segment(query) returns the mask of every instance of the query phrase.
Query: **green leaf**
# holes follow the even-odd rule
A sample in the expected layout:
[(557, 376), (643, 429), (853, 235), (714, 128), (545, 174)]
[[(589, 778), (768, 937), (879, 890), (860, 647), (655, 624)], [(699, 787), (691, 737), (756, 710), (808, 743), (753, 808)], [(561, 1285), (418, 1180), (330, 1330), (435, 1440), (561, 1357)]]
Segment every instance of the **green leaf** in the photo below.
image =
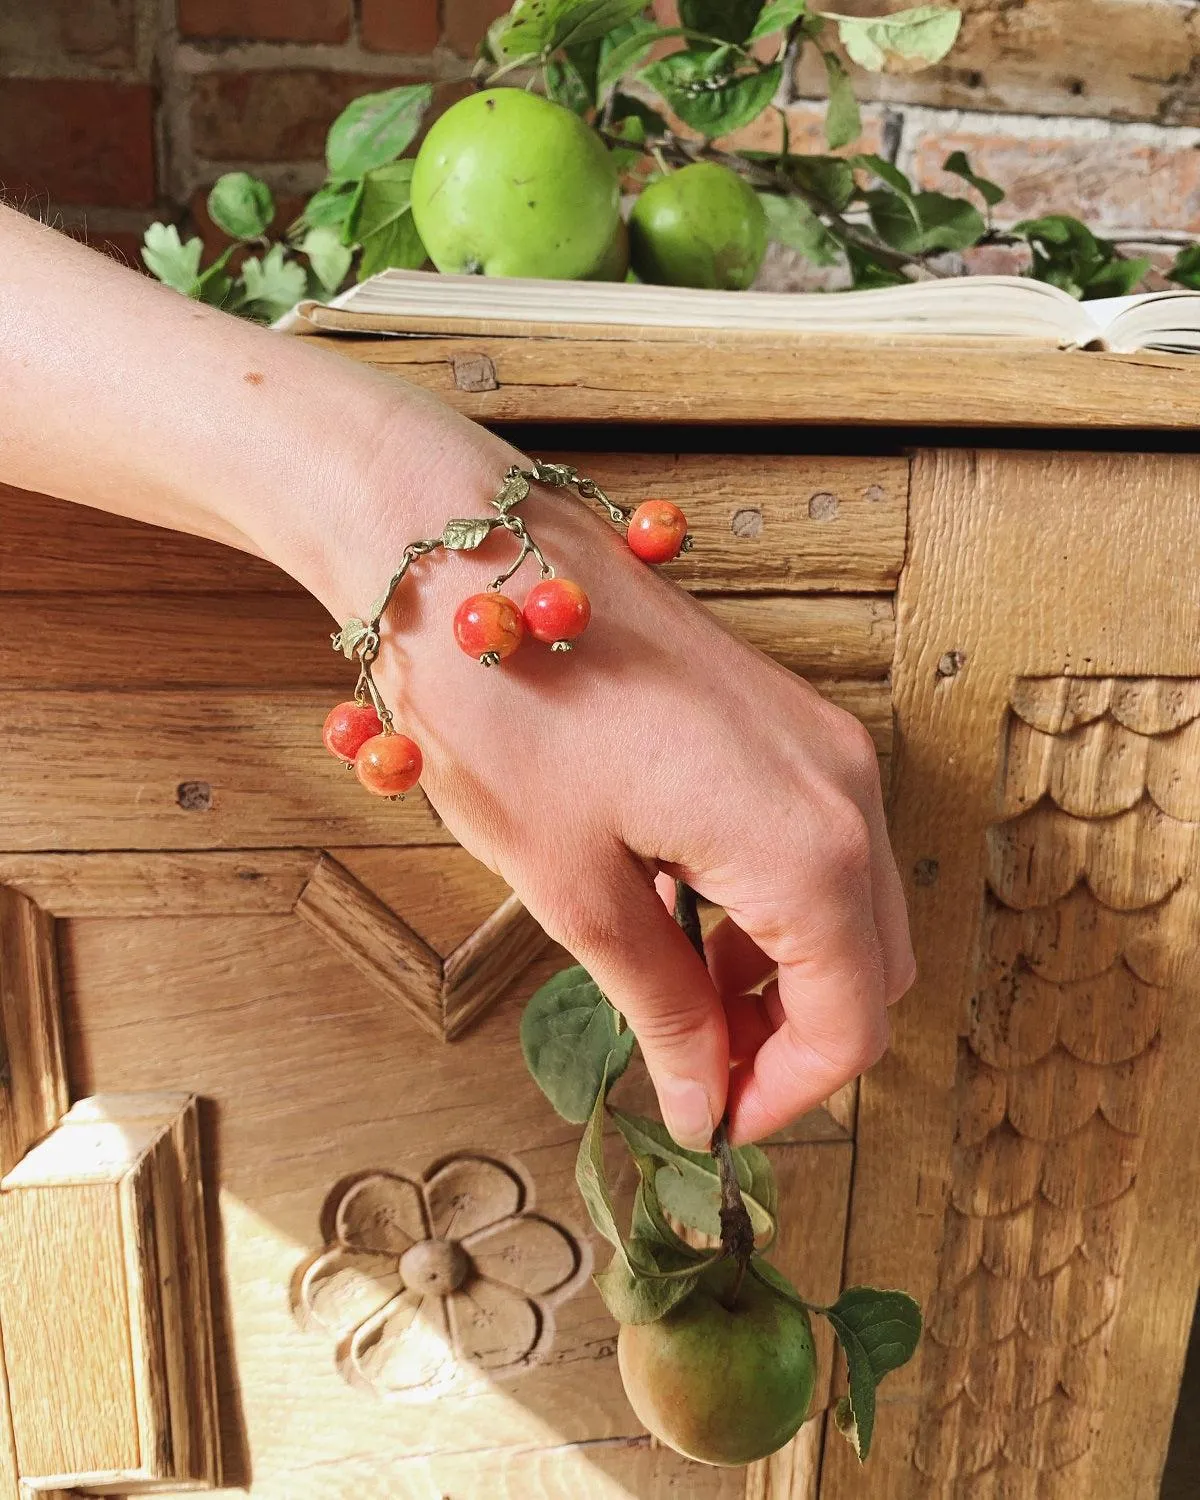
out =
[[(709, 1236), (720, 1234), (720, 1193), (717, 1163), (709, 1154), (688, 1151), (678, 1146), (661, 1122), (613, 1110), (613, 1118), (633, 1153), (658, 1159), (662, 1164), (654, 1185), (660, 1202), (669, 1215)], [(769, 1161), (760, 1148), (749, 1146), (735, 1149), (734, 1156), (738, 1178), (757, 1237), (768, 1237), (774, 1233), (777, 1205), (777, 1190)]]
[(860, 110), (848, 75), (837, 54), (823, 50), (822, 55), (826, 70), (829, 90), (824, 123), (826, 139), (831, 149), (836, 150), (857, 140), (862, 130)]
[(307, 257), (325, 295), (331, 295), (337, 291), (349, 270), (352, 259), (352, 251), (342, 243), (338, 234), (332, 228), (314, 228), (307, 232), (299, 248)]
[(942, 250), (962, 250), (977, 243), (987, 231), (982, 215), (969, 202), (933, 192), (919, 193), (909, 197), (884, 189), (868, 191), (864, 196), (875, 232), (884, 243), (907, 254), (919, 254)]
[(594, 102), (584, 79), (572, 62), (567, 57), (554, 57), (547, 62), (544, 72), (545, 85), (547, 97), (582, 116), (586, 115)]
[(195, 296), (197, 292), (200, 262), (203, 251), (202, 241), (196, 236), (182, 243), (176, 226), (155, 222), (146, 229), (143, 240), (142, 258), (150, 272), (163, 283), (188, 296)]
[[(323, 185), (307, 202), (289, 233), (293, 233), (311, 228), (331, 228), (341, 234), (348, 220), (354, 213), (361, 188), (359, 181)], [(352, 243), (343, 236), (343, 243)]]
[(684, 123), (709, 139), (735, 131), (750, 123), (771, 103), (782, 78), (782, 64), (775, 63), (753, 72), (724, 76), (713, 71), (714, 53), (679, 52), (652, 64), (641, 72), (640, 78), (661, 95)]
[(840, 38), (850, 59), (868, 71), (913, 71), (936, 63), (946, 56), (956, 40), (962, 19), (960, 11), (950, 7), (927, 5), (881, 17), (864, 18), (821, 12), (823, 16), (837, 23)]
[(207, 202), (209, 216), (218, 227), (233, 239), (243, 241), (256, 239), (264, 234), (274, 218), (275, 207), (271, 191), (266, 183), (246, 172), (224, 173), (210, 189)]
[[(564, 1118), (576, 1124), (589, 1120), (604, 1078), (612, 1083), (625, 1071), (636, 1039), (627, 1026), (623, 1031), (618, 1015), (583, 967), (576, 966), (557, 973), (530, 997), (521, 1019), (520, 1040), (527, 1068), (554, 1108)], [(488, 533), (484, 529), (476, 541), (466, 540), (458, 545), (478, 545)], [(489, 529), (490, 523), (485, 518), (473, 524)]]
[(683, 1275), (671, 1275), (668, 1269), (660, 1266), (657, 1258), (661, 1253), (658, 1247), (641, 1241), (635, 1236), (629, 1241), (628, 1256), (614, 1255), (608, 1267), (593, 1278), (611, 1315), (622, 1325), (634, 1325), (656, 1321), (691, 1294), (699, 1279), (700, 1272), (682, 1268)]
[(885, 183), (895, 191), (907, 198), (912, 198), (914, 190), (910, 181), (904, 173), (883, 158), (875, 154), (864, 153), (855, 155), (849, 158), (850, 164), (868, 171)]
[(750, 1260), (749, 1270), (764, 1283), (806, 1311), (810, 1311), (810, 1306), (786, 1277), (761, 1256), (754, 1255)]
[(682, 34), (682, 28), (660, 28), (644, 17), (639, 16), (609, 33), (602, 42), (596, 77), (596, 95), (602, 98), (613, 87), (619, 83), (625, 74), (634, 70), (640, 65), (656, 41)]
[(383, 228), (362, 241), (362, 252), (355, 278), (360, 282), (381, 271), (392, 268), (419, 269), (427, 262), (428, 255), (409, 210)]
[(1080, 298), (1123, 294), (1139, 281), (1149, 267), (1145, 259), (1125, 260), (1119, 256), (1113, 244), (1096, 236), (1080, 221), (1068, 215), (1047, 215), (1038, 219), (1021, 221), (1012, 230), (1029, 242), (1032, 256), (1031, 275)]
[(797, 155), (787, 157), (781, 165), (786, 176), (799, 190), (817, 199), (835, 212), (840, 212), (848, 206), (856, 191), (856, 185), (852, 167), (844, 158), (819, 155)]
[(975, 188), (980, 194), (989, 208), (994, 207), (1004, 200), (1006, 192), (995, 183), (974, 173), (964, 151), (956, 150), (949, 155), (943, 164), (943, 170), (957, 176)]
[(631, 144), (640, 145), (650, 136), (657, 136), (666, 130), (666, 121), (661, 114), (636, 97), (616, 92), (612, 98), (610, 110), (612, 131)]
[(684, 27), (702, 35), (737, 44), (746, 42), (754, 29), (764, 0), (679, 0), (678, 8), (681, 22)]
[(326, 160), (331, 177), (337, 180), (355, 179), (398, 158), (413, 140), (432, 98), (432, 86), (423, 84), (402, 86), (361, 96), (346, 107), (329, 128), (326, 145)]
[(390, 226), (398, 219), (409, 213), (411, 205), (411, 183), (415, 162), (410, 159), (389, 164), (375, 169), (364, 177), (356, 194), (352, 213), (346, 220), (343, 237), (345, 243), (360, 243)]
[(597, 77), (602, 48), (602, 39), (593, 39), (565, 49), (565, 58), (575, 72), (590, 104), (595, 105), (598, 99), (598, 86)]
[(863, 290), (909, 284), (909, 278), (899, 269), (873, 254), (868, 247), (847, 243), (844, 247), (855, 290)]
[(589, 41), (601, 39), (617, 27), (640, 15), (645, 8), (644, 0), (516, 0), (508, 16), (488, 31), (490, 48), (502, 61), (511, 62), (530, 56), (543, 57), (560, 48), (575, 47)]
[(780, 194), (763, 192), (759, 196), (767, 216), (769, 237), (773, 240), (794, 249), (816, 265), (831, 265), (838, 259), (839, 243), (830, 233), (817, 215), (802, 198)]
[(268, 320), (273, 320), (289, 310), (306, 294), (306, 278), (304, 268), (296, 262), (287, 260), (284, 247), (275, 243), (261, 260), (256, 257), (248, 257), (242, 265), (241, 279), (245, 289), (245, 300), (253, 314)]
[(785, 31), (807, 11), (807, 0), (769, 0), (762, 9), (746, 41), (752, 42), (777, 32)]
[(1124, 258), (1115, 254), (1089, 278), (1083, 289), (1084, 300), (1128, 295), (1134, 291), (1153, 263), (1149, 257)]
[(840, 1402), (836, 1418), (839, 1429), (852, 1444), (860, 1461), (865, 1461), (870, 1451), (876, 1409), (875, 1390), (884, 1376), (907, 1362), (915, 1351), (922, 1329), (921, 1309), (911, 1296), (899, 1291), (882, 1291), (869, 1287), (848, 1288), (831, 1307), (816, 1309), (828, 1317), (848, 1361), (849, 1397)]
[(626, 1258), (607, 1183), (603, 1152), (603, 1137), (605, 1102), (609, 1081), (607, 1063), (602, 1071), (599, 1089), (580, 1142), (576, 1163), (576, 1183), (590, 1217), (597, 1230), (612, 1244), (622, 1259)]
[(1179, 251), (1167, 274), (1168, 279), (1189, 289), (1200, 290), (1200, 245), (1193, 244), (1184, 247)]

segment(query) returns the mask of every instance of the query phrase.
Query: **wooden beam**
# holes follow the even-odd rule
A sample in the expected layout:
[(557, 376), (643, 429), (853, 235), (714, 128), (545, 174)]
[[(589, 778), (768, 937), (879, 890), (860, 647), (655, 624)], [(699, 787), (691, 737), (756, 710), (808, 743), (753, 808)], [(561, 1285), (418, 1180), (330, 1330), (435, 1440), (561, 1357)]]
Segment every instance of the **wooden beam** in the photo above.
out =
[(452, 1041), (509, 989), (548, 943), (546, 934), (516, 895), (511, 896), (444, 960), (442, 989), (443, 1021), (446, 1039)]
[[(1106, 429), (1191, 429), (1196, 421), (1197, 373), (1190, 358), (1145, 352), (1132, 355), (1056, 350), (1045, 345), (994, 339), (852, 338), (723, 333), (697, 329), (684, 339), (663, 338), (657, 330), (622, 329), (619, 337), (600, 337), (593, 331), (558, 336), (543, 327), (514, 335), (430, 333), (418, 338), (319, 337), (324, 348), (434, 390), (449, 405), (482, 422), (647, 421), (708, 425), (721, 423), (853, 426), (904, 425)], [(492, 391), (462, 391), (454, 381), (454, 361), (483, 357), (491, 361), (497, 385)]]

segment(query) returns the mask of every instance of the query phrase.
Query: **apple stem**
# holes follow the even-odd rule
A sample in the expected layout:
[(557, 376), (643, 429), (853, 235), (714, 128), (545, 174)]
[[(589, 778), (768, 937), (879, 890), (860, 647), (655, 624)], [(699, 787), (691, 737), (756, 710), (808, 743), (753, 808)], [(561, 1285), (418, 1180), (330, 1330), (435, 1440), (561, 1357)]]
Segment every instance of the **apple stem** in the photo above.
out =
[[(721, 1196), (720, 1217), (722, 1252), (737, 1262), (737, 1271), (732, 1290), (725, 1305), (731, 1310), (735, 1307), (747, 1267), (754, 1251), (754, 1231), (737, 1176), (736, 1165), (728, 1136), (728, 1117), (727, 1112), (715, 1129), (710, 1151), (718, 1166)], [(685, 881), (675, 880), (675, 919), (701, 958), (706, 957), (695, 891)]]

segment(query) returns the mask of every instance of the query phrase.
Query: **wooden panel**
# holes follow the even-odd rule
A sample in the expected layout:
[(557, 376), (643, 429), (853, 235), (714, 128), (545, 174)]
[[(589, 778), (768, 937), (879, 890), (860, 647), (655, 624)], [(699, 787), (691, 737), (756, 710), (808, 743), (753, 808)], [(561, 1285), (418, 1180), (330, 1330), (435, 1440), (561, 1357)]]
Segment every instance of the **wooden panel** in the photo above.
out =
[[(1163, 787), (1188, 788), (1200, 773), (1188, 712), (1200, 712), (1200, 592), (1194, 567), (1200, 524), (1200, 465), (1195, 459), (946, 454), (923, 457), (915, 468), (910, 556), (898, 599), (895, 843), (907, 886), (921, 978), (896, 1015), (893, 1051), (862, 1081), (847, 1278), (908, 1287), (925, 1301), (930, 1328), (917, 1361), (884, 1385), (871, 1481), (880, 1500), (971, 1493), (1140, 1500), (1155, 1496), (1200, 1272), (1200, 1164), (1196, 1156), (1197, 979), (1193, 959), (1200, 824), (1157, 808), (1145, 779), (1137, 806), (1114, 816), (1103, 807), (1131, 764), (1164, 766)], [(829, 1439), (823, 1485), (849, 1488), (855, 1464)], [(1030, 725), (1054, 742), (1037, 753), (1048, 780), (1031, 780)], [(1129, 723), (1162, 744), (1129, 758)], [(1095, 725), (1107, 717), (1118, 761), (1098, 752)]]
[(0, 884), (0, 1040), (3, 1046), (3, 1068), (0, 1074), (0, 1172), (9, 1170), (32, 1145), (54, 1127), (68, 1104), (62, 1045), (57, 965), (53, 919), (24, 894)]
[[(28, 640), (54, 638), (55, 649), (37, 661), (36, 678), (39, 688), (215, 687), (273, 689), (324, 689), (331, 695), (346, 696), (353, 682), (345, 658), (329, 649), (330, 620), (322, 607), (296, 587), (295, 593), (186, 595), (0, 594), (0, 688), (29, 686), (31, 676)], [(728, 629), (800, 674), (828, 678), (882, 677), (890, 670), (894, 641), (894, 613), (890, 596), (842, 594), (771, 594), (706, 598), (706, 603)], [(171, 650), (161, 650), (162, 639), (170, 638)]]
[(483, 923), (445, 958), (442, 987), (442, 1022), (447, 1040), (458, 1036), (492, 1005), (546, 947), (549, 939), (516, 895), (510, 895)]
[(46, 1487), (119, 1482), (132, 1493), (158, 1481), (211, 1483), (217, 1479), (215, 1384), (194, 1102), (184, 1095), (155, 1094), (84, 1099), (0, 1183), (0, 1221), (13, 1252), (0, 1271), (8, 1386), (20, 1471), (26, 1482)]
[[(0, 805), (0, 850), (183, 849), (380, 844), (436, 844), (454, 841), (418, 790), (398, 804), (372, 797), (324, 751), (319, 732), (329, 705), (328, 696), (302, 693), (48, 691), (0, 692), (0, 769), (7, 793)], [(890, 749), (892, 722), (889, 684), (881, 680), (819, 681), (821, 693), (862, 719), (884, 755)]]
[[(1009, 426), (1031, 428), (1190, 429), (1194, 424), (1197, 372), (1188, 356), (1057, 351), (1040, 344), (980, 340), (843, 338), (694, 331), (681, 338), (663, 338), (660, 330), (627, 329), (563, 336), (544, 328), (523, 336), (487, 334), (378, 339), (321, 337), (324, 347), (429, 388), (465, 414), (482, 421), (649, 421), (706, 424)], [(454, 385), (454, 360), (489, 358), (496, 372), (496, 390), (464, 393)]]
[[(903, 458), (588, 453), (554, 455), (578, 466), (624, 504), (655, 495), (679, 501), (701, 546), (669, 570), (680, 582), (712, 592), (749, 589), (759, 592), (833, 589), (869, 591), (893, 585), (903, 556), (907, 461)], [(181, 536), (42, 497), (0, 487), (0, 592), (148, 596), (146, 602), (133, 604), (124, 629), (156, 649), (163, 638), (153, 619), (159, 609), (168, 623), (182, 619), (190, 604), (171, 595), (296, 594), (296, 584), (263, 562), (217, 544)], [(330, 633), (321, 609), (293, 601), (282, 609), (295, 628), (314, 631), (318, 642)], [(253, 645), (232, 638), (241, 611), (234, 605), (217, 658), (242, 669)], [(32, 627), (18, 618), (17, 647), (36, 637)], [(82, 621), (92, 606), (80, 606)]]
[(0, 806), (0, 848), (27, 849), (266, 847), (344, 843), (435, 843), (452, 841), (419, 792), (396, 804), (372, 798), (322, 748), (319, 732), (329, 705), (327, 695), (210, 693), (30, 693), (0, 693), (0, 722), (5, 725), (0, 758), (7, 793)]

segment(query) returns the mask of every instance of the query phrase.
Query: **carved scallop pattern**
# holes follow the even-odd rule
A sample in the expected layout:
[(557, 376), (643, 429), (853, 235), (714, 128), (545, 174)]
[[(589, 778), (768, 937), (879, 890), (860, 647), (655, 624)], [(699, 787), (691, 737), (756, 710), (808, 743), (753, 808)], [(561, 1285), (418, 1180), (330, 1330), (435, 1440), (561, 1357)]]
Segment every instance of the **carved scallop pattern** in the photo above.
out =
[(981, 958), (960, 1046), (956, 1138), (936, 1298), (929, 1312), (926, 1386), (914, 1462), (923, 1475), (952, 1486), (956, 1500), (1058, 1500), (1085, 1492), (1090, 1452), (1103, 1411), (1109, 1339), (1136, 1228), (1138, 1175), (1154, 1092), (1164, 1009), (1184, 964), (1194, 962), (1191, 939), (1200, 916), (1200, 680), (1059, 678), (1018, 682), (1005, 737), (999, 820), (990, 829)]

